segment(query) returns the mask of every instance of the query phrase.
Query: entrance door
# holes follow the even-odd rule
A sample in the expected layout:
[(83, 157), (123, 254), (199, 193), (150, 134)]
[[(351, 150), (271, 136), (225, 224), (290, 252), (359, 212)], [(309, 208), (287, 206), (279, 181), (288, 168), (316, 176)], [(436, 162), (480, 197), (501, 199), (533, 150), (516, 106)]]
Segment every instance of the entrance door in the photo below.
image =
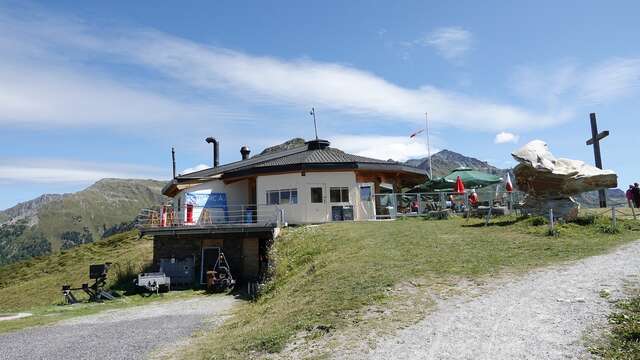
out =
[(324, 222), (328, 221), (327, 198), (328, 194), (327, 193), (326, 184), (309, 184), (309, 192), (307, 195), (307, 222), (317, 223)]
[(201, 266), (201, 284), (205, 284), (207, 279), (206, 272), (212, 270), (214, 270), (216, 266), (219, 259), (220, 253), (220, 247), (207, 247), (202, 249)]
[(375, 207), (374, 190), (374, 183), (358, 183), (359, 193), (359, 220), (368, 219), (376, 219)]

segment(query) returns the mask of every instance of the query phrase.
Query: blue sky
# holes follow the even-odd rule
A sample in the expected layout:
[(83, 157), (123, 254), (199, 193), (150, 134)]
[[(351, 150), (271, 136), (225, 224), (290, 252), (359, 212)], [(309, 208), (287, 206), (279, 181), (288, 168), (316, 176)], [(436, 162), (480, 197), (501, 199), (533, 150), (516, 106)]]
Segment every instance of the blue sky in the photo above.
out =
[(636, 142), (640, 139), (637, 98), (640, 92), (639, 4), (635, 2), (543, 1), (510, 4), (502, 2), (412, 2), (341, 1), (305, 2), (294, 1), (110, 2), (0, 2), (0, 185), (0, 210), (47, 192), (74, 192), (103, 177), (170, 178), (170, 148), (175, 145), (180, 172), (211, 162), (211, 151), (203, 138), (215, 135), (221, 142), (221, 162), (238, 160), (240, 147), (246, 143), (254, 152), (293, 137), (313, 137), (313, 128), (309, 108), (316, 106), (320, 136), (346, 151), (374, 157), (401, 159), (426, 156), (425, 139), (408, 140), (408, 135), (424, 126), (424, 111), (430, 114), (433, 151), (446, 148), (488, 161), (501, 168), (514, 165), (509, 153), (534, 138), (546, 141), (555, 155), (593, 162), (592, 149), (584, 144), (589, 134), (589, 112), (597, 112), (601, 130), (609, 129), (612, 135), (603, 142), (603, 163), (620, 174), (620, 188), (640, 179)]

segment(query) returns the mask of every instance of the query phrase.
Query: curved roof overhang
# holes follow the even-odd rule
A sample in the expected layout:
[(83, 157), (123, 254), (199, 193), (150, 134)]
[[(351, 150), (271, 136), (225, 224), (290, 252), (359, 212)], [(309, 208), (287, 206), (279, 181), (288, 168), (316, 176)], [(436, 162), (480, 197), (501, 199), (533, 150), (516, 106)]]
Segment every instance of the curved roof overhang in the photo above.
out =
[(279, 173), (285, 173), (309, 171), (324, 171), (331, 172), (343, 170), (344, 171), (355, 171), (359, 170), (371, 172), (392, 173), (399, 177), (404, 178), (406, 183), (422, 183), (428, 179), (427, 172), (421, 169), (400, 164), (393, 163), (304, 163), (302, 164), (292, 164), (249, 168), (226, 172), (209, 177), (185, 177), (174, 179), (165, 186), (162, 191), (164, 195), (172, 197), (182, 190), (201, 183), (214, 180), (219, 180), (230, 181), (241, 178)]

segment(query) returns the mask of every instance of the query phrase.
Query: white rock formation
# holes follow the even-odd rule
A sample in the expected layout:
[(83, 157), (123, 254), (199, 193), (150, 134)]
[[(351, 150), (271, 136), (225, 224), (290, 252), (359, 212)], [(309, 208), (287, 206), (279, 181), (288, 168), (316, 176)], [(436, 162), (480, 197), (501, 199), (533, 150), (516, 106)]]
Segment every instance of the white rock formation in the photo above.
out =
[(518, 150), (511, 154), (519, 163), (514, 170), (517, 185), (520, 190), (525, 191), (528, 195), (524, 202), (523, 207), (531, 213), (543, 215), (548, 213), (550, 208), (554, 208), (554, 215), (567, 219), (577, 216), (578, 204), (570, 197), (581, 193), (600, 189), (617, 187), (617, 174), (610, 170), (602, 170), (578, 160), (557, 158), (550, 152), (547, 144), (540, 140), (533, 140)]

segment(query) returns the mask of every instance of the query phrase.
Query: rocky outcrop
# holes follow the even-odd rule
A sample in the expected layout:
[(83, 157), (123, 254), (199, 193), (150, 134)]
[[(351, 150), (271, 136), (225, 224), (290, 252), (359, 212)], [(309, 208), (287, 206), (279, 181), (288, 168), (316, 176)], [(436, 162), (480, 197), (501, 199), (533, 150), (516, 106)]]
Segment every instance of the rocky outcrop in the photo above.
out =
[(28, 226), (32, 226), (38, 224), (38, 219), (37, 215), (39, 210), (46, 204), (50, 203), (50, 202), (59, 200), (68, 195), (69, 194), (44, 194), (34, 199), (23, 202), (1, 212), (2, 218), (0, 218), (0, 225), (5, 224), (14, 224), (21, 220), (25, 219)]
[(573, 218), (577, 215), (579, 204), (571, 197), (582, 193), (600, 189), (613, 188), (617, 187), (617, 175), (612, 170), (602, 170), (578, 160), (557, 158), (550, 152), (546, 143), (540, 140), (535, 140), (511, 154), (519, 163), (514, 169), (514, 173), (517, 187), (528, 194), (522, 205), (525, 210), (532, 214), (545, 215), (549, 213), (549, 209), (553, 208), (555, 217), (567, 219)]

